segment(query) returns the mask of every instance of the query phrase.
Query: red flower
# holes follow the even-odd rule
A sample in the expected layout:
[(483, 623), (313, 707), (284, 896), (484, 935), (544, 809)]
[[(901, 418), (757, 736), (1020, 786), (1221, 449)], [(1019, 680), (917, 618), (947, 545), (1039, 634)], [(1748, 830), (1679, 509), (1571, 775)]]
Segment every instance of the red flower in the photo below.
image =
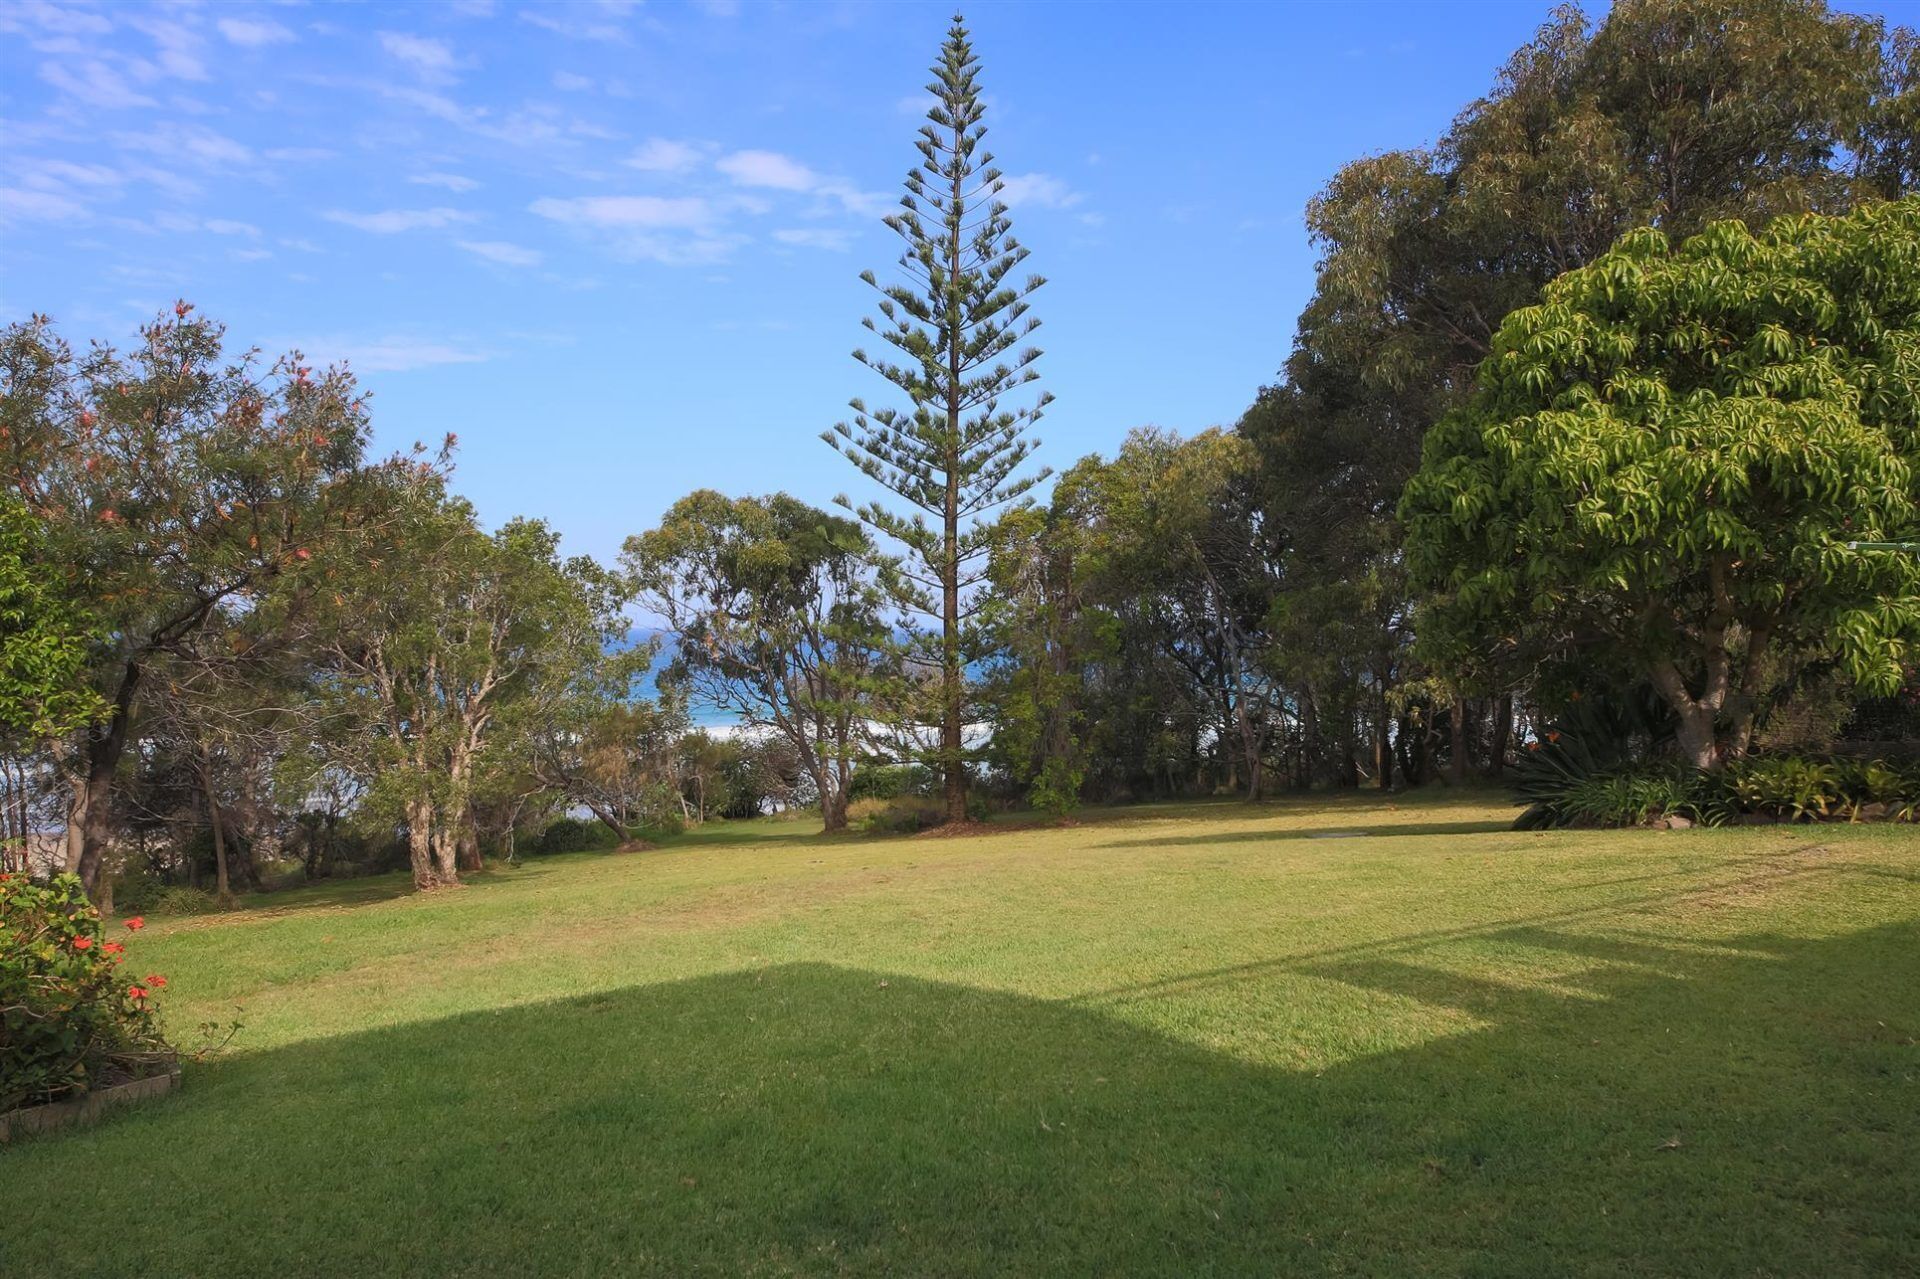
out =
[(301, 547), (295, 549), (294, 554), (297, 559), (304, 561), (310, 558), (310, 552), (307, 548)]
[(128, 997), (137, 1002), (145, 1000), (149, 993), (147, 989), (138, 985), (130, 987), (128, 991)]
[(72, 945), (75, 950), (80, 951), (84, 951), (91, 948), (93, 944), (93, 939), (87, 936), (77, 936), (72, 941)]
[(1540, 748), (1540, 743), (1537, 741), (1530, 741), (1527, 745), (1527, 749), (1530, 751), (1538, 751)]
[(143, 927), (145, 922), (143, 916), (135, 916), (128, 918), (125, 922), (125, 926), (130, 930), (137, 931)]
[(163, 975), (155, 974), (149, 974), (145, 979), (145, 984), (149, 987), (156, 990), (164, 988), (167, 984), (167, 980)]
[(1557, 731), (1552, 731), (1548, 733), (1547, 738), (1549, 742), (1557, 742), (1560, 738), (1561, 734)]
[(106, 941), (102, 947), (103, 953), (110, 955), (116, 955), (124, 952), (124, 946), (116, 941)]

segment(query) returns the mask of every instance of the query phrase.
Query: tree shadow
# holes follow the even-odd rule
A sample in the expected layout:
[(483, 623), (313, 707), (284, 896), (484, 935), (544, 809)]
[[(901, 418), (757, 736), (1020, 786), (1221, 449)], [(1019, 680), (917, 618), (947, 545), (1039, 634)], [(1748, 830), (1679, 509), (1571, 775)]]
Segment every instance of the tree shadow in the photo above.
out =
[(1507, 930), (1511, 943), (1562, 953), (1575, 966), (1552, 984), (1453, 972), (1410, 953), (1307, 959), (1299, 969), (1356, 1006), (1356, 1035), (1383, 1003), (1441, 1010), (1451, 1021), (1420, 1043), (1308, 1072), (1211, 1052), (1098, 1008), (818, 964), (796, 964), (476, 1013), (239, 1056), (194, 1071), (178, 1096), (81, 1133), (28, 1142), (4, 1154), (9, 1202), (0, 1265), (6, 1274), (1034, 1274), (1864, 1274), (1900, 1271), (1920, 1244), (1920, 1111), (1916, 1095), (1920, 929), (1905, 923), (1817, 941), (1756, 934), (1711, 950), (1595, 938), (1533, 923)]
[(1351, 825), (1269, 828), (1165, 837), (1147, 837), (1109, 841), (1099, 846), (1112, 849), (1173, 847), (1253, 842), (1282, 842), (1312, 839), (1355, 839), (1412, 836), (1440, 836), (1512, 832), (1512, 823), (1498, 820), (1474, 820), (1397, 823), (1380, 821), (1378, 810), (1370, 810), (1376, 820), (1366, 821), (1367, 810), (1362, 810)]

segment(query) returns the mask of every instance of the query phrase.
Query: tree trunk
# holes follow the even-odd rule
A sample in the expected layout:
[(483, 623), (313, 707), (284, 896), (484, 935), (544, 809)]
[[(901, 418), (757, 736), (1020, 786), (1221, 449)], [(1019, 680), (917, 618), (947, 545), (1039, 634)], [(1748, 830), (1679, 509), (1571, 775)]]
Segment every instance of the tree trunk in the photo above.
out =
[(410, 866), (416, 888), (424, 890), (438, 886), (432, 848), (432, 807), (427, 800), (414, 800), (407, 806), (408, 842)]
[(1464, 698), (1456, 697), (1451, 710), (1450, 737), (1450, 779), (1455, 785), (1465, 784), (1468, 768), (1466, 722), (1467, 714), (1467, 703)]
[(1514, 708), (1512, 692), (1502, 694), (1495, 704), (1492, 737), (1488, 761), (1488, 776), (1497, 779), (1502, 776), (1511, 739)]
[(1374, 760), (1376, 768), (1376, 785), (1381, 790), (1390, 790), (1392, 785), (1393, 763), (1390, 733), (1390, 722), (1384, 696), (1381, 696), (1376, 707), (1374, 730)]
[(1676, 739), (1682, 755), (1692, 766), (1709, 771), (1717, 769), (1721, 762), (1715, 731), (1715, 714), (1711, 708), (1696, 703), (1680, 711)]
[(216, 879), (216, 897), (224, 902), (231, 898), (230, 876), (224, 823), (213, 785), (210, 771), (203, 766), (201, 772), (204, 795), (207, 805), (215, 859)]

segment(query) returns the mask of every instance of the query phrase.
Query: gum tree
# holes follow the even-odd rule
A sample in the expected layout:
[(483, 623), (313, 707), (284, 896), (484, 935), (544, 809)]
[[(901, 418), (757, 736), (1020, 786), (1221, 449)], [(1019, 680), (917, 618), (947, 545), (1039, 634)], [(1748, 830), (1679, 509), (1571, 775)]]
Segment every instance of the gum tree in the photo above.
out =
[(1894, 688), (1920, 631), (1920, 559), (1851, 547), (1850, 542), (1912, 538), (1920, 522), (1920, 198), (1833, 217), (1780, 218), (1757, 235), (1736, 222), (1720, 222), (1676, 248), (1654, 229), (1629, 233), (1610, 254), (1547, 285), (1539, 304), (1514, 312), (1499, 329), (1470, 404), (1435, 428), (1401, 505), (1412, 572), (1429, 593), (1418, 623), (1421, 649), (1440, 669), (1474, 675), (1517, 664), (1598, 663), (1650, 682), (1678, 717), (1680, 748), (1692, 763), (1710, 769), (1747, 750), (1757, 714), (1805, 661), (1837, 658), (1864, 689)]

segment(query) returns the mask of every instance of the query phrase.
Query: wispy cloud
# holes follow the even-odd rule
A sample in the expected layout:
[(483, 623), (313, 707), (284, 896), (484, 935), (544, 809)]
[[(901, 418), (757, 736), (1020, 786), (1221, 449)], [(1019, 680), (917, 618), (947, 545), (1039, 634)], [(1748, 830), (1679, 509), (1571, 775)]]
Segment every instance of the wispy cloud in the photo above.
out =
[(84, 207), (65, 196), (49, 192), (0, 187), (0, 223), (16, 221), (41, 221), (75, 219), (86, 216)]
[(536, 250), (502, 241), (473, 241), (457, 241), (458, 247), (482, 259), (502, 265), (518, 267), (530, 267), (539, 265), (543, 259), (543, 254)]
[(290, 29), (275, 21), (261, 19), (223, 17), (216, 22), (216, 29), (232, 44), (245, 48), (260, 48), (293, 41), (296, 37)]
[(439, 187), (458, 193), (462, 193), (476, 189), (480, 184), (472, 179), (458, 174), (436, 171), (414, 175), (408, 178), (408, 182), (419, 185)]
[(682, 173), (694, 168), (702, 158), (702, 150), (688, 143), (654, 137), (647, 140), (626, 159), (625, 164), (635, 169), (647, 172)]
[(872, 216), (888, 207), (887, 196), (861, 191), (844, 179), (824, 177), (803, 163), (781, 153), (765, 150), (749, 149), (729, 153), (715, 162), (715, 167), (740, 186), (809, 194), (837, 201), (849, 212)]
[(533, 213), (561, 223), (602, 228), (699, 229), (710, 226), (714, 220), (713, 209), (706, 199), (695, 197), (591, 196), (561, 199), (550, 197), (534, 201), (529, 207)]
[(405, 33), (386, 31), (379, 33), (380, 44), (386, 53), (410, 68), (421, 80), (428, 83), (443, 84), (453, 82), (457, 63), (452, 48), (446, 41)]
[(210, 233), (227, 236), (238, 236), (255, 239), (261, 238), (262, 232), (258, 227), (245, 222), (227, 219), (209, 219), (202, 224), (203, 228)]
[(518, 12), (521, 20), (567, 38), (605, 43), (623, 43), (628, 39), (624, 21), (638, 6), (638, 0), (581, 0), (577, 3), (523, 8)]
[(777, 242), (792, 246), (814, 248), (846, 253), (850, 248), (855, 234), (847, 228), (783, 228), (773, 232), (773, 237)]
[(1059, 178), (1048, 174), (1037, 172), (1003, 177), (999, 199), (1010, 207), (1028, 206), (1055, 209), (1066, 209), (1081, 203), (1084, 197)]
[(412, 230), (440, 228), (475, 221), (475, 215), (451, 208), (436, 207), (426, 209), (410, 210), (396, 209), (367, 213), (333, 210), (322, 213), (325, 219), (375, 234), (396, 234)]
[(654, 261), (670, 265), (706, 264), (724, 260), (744, 239), (721, 229), (719, 212), (707, 198), (623, 195), (539, 199), (530, 204), (530, 212), (584, 233), (622, 259)]
[(317, 338), (299, 342), (273, 344), (274, 348), (287, 347), (301, 350), (325, 362), (344, 361), (360, 372), (406, 372), (441, 366), (479, 363), (492, 358), (491, 352), (469, 344), (454, 341), (402, 335), (368, 338), (337, 336)]
[(243, 165), (252, 161), (253, 153), (246, 145), (201, 125), (168, 122), (148, 131), (114, 133), (111, 139), (123, 149), (147, 152), (165, 161), (210, 169)]

